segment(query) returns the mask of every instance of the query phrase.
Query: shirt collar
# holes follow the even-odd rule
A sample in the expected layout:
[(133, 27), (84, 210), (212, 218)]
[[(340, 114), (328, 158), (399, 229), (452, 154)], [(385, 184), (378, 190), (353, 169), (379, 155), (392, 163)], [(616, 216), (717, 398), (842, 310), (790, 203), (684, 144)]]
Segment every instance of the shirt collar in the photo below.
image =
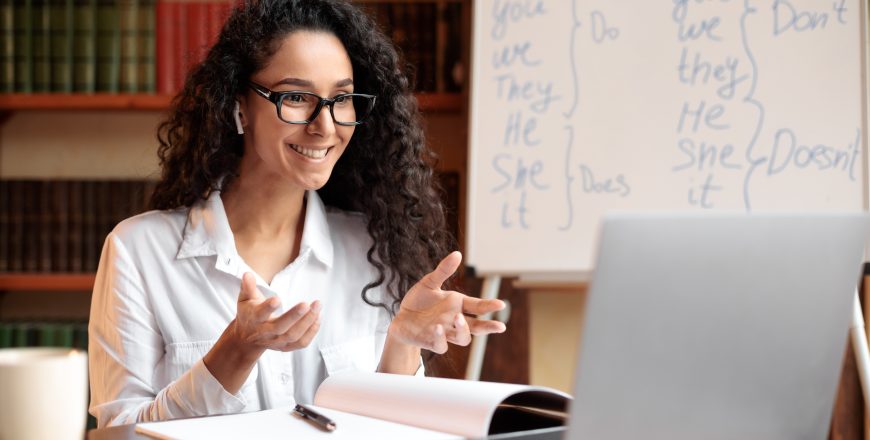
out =
[[(218, 255), (223, 256), (237, 255), (234, 239), (220, 195), (220, 191), (213, 191), (207, 200), (196, 203), (189, 211), (187, 223), (184, 228), (182, 241), (176, 256), (177, 260), (192, 257)], [(306, 209), (302, 239), (300, 246), (300, 255), (309, 249), (324, 265), (332, 267), (334, 251), (328, 225), (325, 206), (316, 191), (310, 189), (306, 194)]]

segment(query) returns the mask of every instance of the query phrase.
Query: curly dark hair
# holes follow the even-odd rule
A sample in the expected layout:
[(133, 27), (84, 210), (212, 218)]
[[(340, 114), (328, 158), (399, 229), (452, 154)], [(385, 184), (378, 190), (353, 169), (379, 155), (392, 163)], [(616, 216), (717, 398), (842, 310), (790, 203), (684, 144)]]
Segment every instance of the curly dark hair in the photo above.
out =
[[(408, 289), (435, 266), (455, 245), (455, 240), (447, 229), (441, 198), (442, 190), (433, 172), (436, 157), (426, 144), (418, 106), (398, 52), (369, 17), (355, 6), (340, 0), (248, 0), (237, 6), (224, 25), (217, 41), (200, 64), (191, 69), (179, 94), (174, 98), (170, 115), (158, 127), (159, 157), (163, 173), (151, 199), (151, 208), (162, 210), (189, 207), (236, 179), (244, 148), (242, 135), (237, 135), (232, 113), (236, 97), (246, 91), (249, 78), (263, 67), (287, 35), (298, 30), (324, 31), (335, 35), (343, 44), (352, 62), (355, 89), (378, 96), (377, 105), (364, 124), (358, 126), (346, 150), (337, 163), (329, 180), (318, 192), (325, 204), (344, 210), (362, 212), (367, 220), (367, 229), (374, 242), (367, 254), (368, 261), (377, 269), (379, 276), (364, 287), (361, 294), (364, 301), (373, 306), (381, 306), (394, 314)], [(367, 297), (368, 290), (384, 284), (389, 296), (385, 303)]]

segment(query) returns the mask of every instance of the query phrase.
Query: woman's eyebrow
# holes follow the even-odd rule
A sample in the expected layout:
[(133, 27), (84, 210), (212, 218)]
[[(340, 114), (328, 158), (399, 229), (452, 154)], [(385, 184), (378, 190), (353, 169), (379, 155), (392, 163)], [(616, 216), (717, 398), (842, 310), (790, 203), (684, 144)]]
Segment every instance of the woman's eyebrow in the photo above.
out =
[(307, 80), (296, 78), (285, 78), (277, 82), (276, 85), (284, 84), (293, 86), (306, 87), (310, 88), (313, 87), (313, 83)]
[[(286, 85), (302, 87), (312, 88), (313, 84), (311, 81), (303, 79), (290, 77), (292, 78), (285, 78), (276, 83), (276, 85)], [(336, 82), (334, 87), (345, 87), (353, 84), (353, 80), (350, 78), (346, 78)]]

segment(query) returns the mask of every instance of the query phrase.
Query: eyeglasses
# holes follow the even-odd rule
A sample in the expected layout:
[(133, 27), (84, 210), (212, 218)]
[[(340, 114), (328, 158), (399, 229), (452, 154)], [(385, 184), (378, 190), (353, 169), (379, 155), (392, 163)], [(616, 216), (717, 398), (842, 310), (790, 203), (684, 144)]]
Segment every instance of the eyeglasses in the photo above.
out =
[(308, 124), (316, 119), (324, 106), (328, 107), (333, 120), (337, 125), (346, 126), (353, 126), (361, 124), (372, 112), (376, 99), (376, 95), (349, 93), (351, 94), (339, 94), (332, 98), (324, 98), (310, 92), (296, 91), (276, 92), (254, 82), (249, 82), (249, 86), (260, 96), (275, 104), (279, 119), (286, 123), (293, 124)]

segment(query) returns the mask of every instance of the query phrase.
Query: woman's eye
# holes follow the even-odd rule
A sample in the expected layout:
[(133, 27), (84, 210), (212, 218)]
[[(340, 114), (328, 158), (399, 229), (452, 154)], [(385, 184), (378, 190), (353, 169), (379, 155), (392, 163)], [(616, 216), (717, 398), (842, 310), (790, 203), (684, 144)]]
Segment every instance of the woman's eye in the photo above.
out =
[(295, 103), (299, 103), (304, 101), (304, 99), (303, 95), (299, 94), (291, 94), (286, 97), (285, 100)]

